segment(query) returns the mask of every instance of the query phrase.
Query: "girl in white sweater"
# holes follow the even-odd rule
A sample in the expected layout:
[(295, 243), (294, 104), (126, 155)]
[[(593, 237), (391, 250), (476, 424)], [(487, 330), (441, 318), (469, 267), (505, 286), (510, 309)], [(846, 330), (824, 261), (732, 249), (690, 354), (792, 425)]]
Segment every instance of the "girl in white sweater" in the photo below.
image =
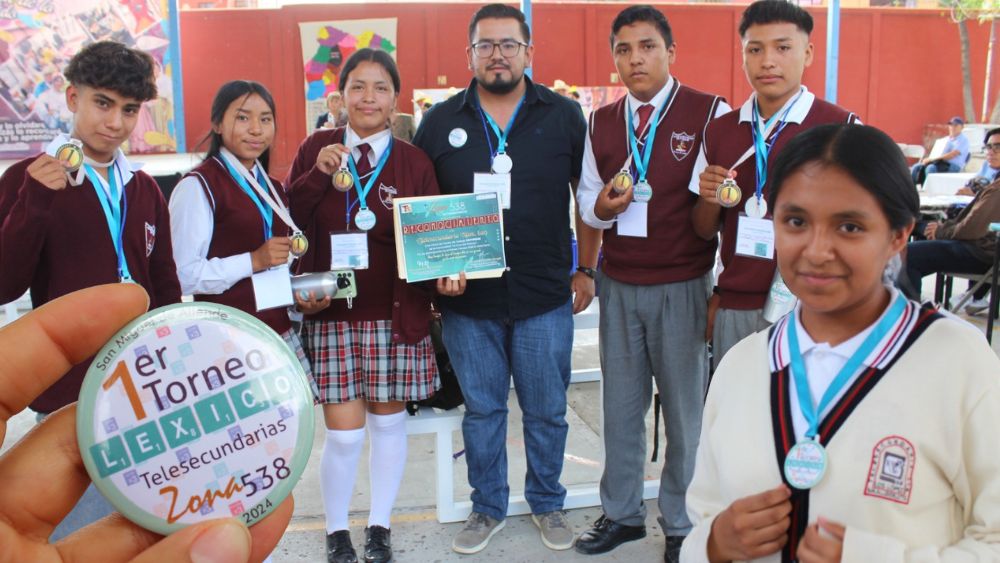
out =
[(872, 127), (830, 124), (803, 133), (786, 145), (769, 176), (777, 261), (784, 280), (800, 304), (770, 329), (747, 338), (729, 352), (717, 370), (707, 400), (694, 477), (686, 497), (694, 528), (683, 545), (681, 561), (884, 562), (1000, 561), (1000, 439), (1000, 362), (981, 334), (970, 325), (909, 301), (884, 282), (887, 266), (903, 250), (919, 211), (919, 200), (900, 152), (890, 137)]

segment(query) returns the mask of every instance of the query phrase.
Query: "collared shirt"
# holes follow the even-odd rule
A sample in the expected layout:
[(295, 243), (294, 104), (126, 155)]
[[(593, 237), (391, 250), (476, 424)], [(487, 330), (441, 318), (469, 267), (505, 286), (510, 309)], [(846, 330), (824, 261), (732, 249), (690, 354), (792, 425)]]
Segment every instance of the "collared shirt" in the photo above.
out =
[[(580, 177), (586, 125), (580, 112), (572, 102), (525, 77), (526, 87), (524, 102), (509, 130), (507, 153), (513, 161), (510, 209), (504, 211), (505, 247), (508, 271), (499, 279), (470, 280), (462, 297), (440, 299), (441, 306), (476, 318), (521, 319), (544, 313), (564, 304), (570, 299), (571, 235), (569, 226), (571, 183)], [(447, 194), (473, 192), (474, 173), (488, 173), (491, 168), (491, 145), (496, 151), (497, 139), (480, 111), (477, 83), (474, 78), (466, 90), (436, 105), (425, 114), (413, 142), (427, 153), (434, 165), (441, 192)]]
[[(816, 343), (804, 328), (801, 319), (801, 304), (795, 308), (796, 326), (800, 349), (806, 369), (810, 392), (816, 406), (840, 371), (890, 309), (888, 305), (879, 317), (859, 333), (838, 345), (832, 346), (825, 342)], [(809, 426), (801, 410), (794, 376), (789, 378), (789, 389), (790, 407), (795, 434), (798, 441), (802, 440)], [(858, 369), (827, 405), (822, 413), (818, 413), (821, 421), (835, 406), (864, 370)], [(882, 351), (878, 346), (862, 363), (862, 367), (870, 367), (880, 358)], [(901, 295), (895, 288), (888, 288), (890, 293), (889, 306)]]
[[(124, 188), (132, 178), (134, 172), (139, 170), (144, 166), (140, 163), (134, 163), (130, 162), (123, 151), (119, 147), (115, 153), (113, 167), (108, 170), (109, 174), (115, 172), (119, 183), (119, 202), (124, 192)], [(55, 154), (59, 147), (65, 144), (70, 143), (71, 139), (70, 135), (63, 133), (59, 133), (49, 144), (45, 150), (46, 154), (55, 157)], [(99, 183), (105, 194), (110, 198), (110, 187), (105, 179), (98, 174)]]
[[(171, 237), (173, 245), (173, 255), (183, 295), (208, 294), (221, 294), (229, 289), (240, 280), (250, 277), (253, 273), (251, 256), (249, 252), (225, 257), (207, 258), (214, 232), (213, 202), (209, 200), (197, 177), (189, 175), (180, 180), (171, 194), (169, 205), (171, 220)], [(249, 172), (256, 178), (260, 172), (255, 164)]]
[[(790, 123), (801, 124), (808, 114), (816, 97), (803, 85), (801, 89), (801, 95), (792, 96), (775, 114), (780, 115), (788, 108), (788, 113), (784, 120)], [(704, 143), (703, 143), (693, 170), (688, 189), (695, 194), (700, 194), (699, 181), (699, 176), (708, 166)], [(750, 123), (753, 119), (753, 107), (756, 100), (756, 92), (754, 92), (740, 108), (739, 123)], [(759, 121), (758, 125), (761, 132), (765, 129), (764, 125), (766, 121), (762, 116), (758, 116)], [(790, 107), (789, 105), (795, 103)]]
[(384, 151), (388, 148), (390, 139), (392, 135), (391, 129), (385, 129), (365, 138), (361, 138), (348, 124), (345, 131), (345, 145), (352, 150), (352, 154), (356, 163), (361, 157), (361, 151), (357, 148), (359, 145), (367, 143), (370, 147), (368, 154), (369, 163), (372, 167), (376, 166)]
[(951, 151), (958, 150), (959, 154), (946, 162), (960, 169), (965, 165), (969, 157), (970, 148), (968, 138), (961, 132), (954, 137), (949, 137), (941, 154), (946, 154)]
[[(606, 184), (600, 175), (589, 134), (586, 135), (582, 173), (577, 195), (581, 218), (590, 226), (601, 229), (610, 229), (615, 223), (615, 218), (605, 221), (597, 217), (594, 211), (597, 198)], [(654, 115), (667, 101), (667, 97), (674, 87), (675, 79), (671, 76), (663, 87), (648, 103), (654, 107)], [(627, 96), (629, 110), (632, 114), (632, 124), (639, 124), (638, 108), (647, 103), (640, 101), (629, 92)], [(731, 107), (725, 102), (720, 100), (714, 117), (718, 117), (731, 111)], [(666, 113), (661, 113), (659, 122), (666, 118)]]

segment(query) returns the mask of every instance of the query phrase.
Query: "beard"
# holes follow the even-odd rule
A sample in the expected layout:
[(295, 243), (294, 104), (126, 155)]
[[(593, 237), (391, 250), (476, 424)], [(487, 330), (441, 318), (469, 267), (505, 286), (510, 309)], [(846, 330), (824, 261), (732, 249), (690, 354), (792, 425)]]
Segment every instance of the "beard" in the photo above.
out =
[(494, 71), (488, 71), (487, 76), (493, 75), (493, 81), (481, 80), (479, 82), (484, 89), (492, 94), (500, 95), (507, 94), (513, 91), (523, 79), (523, 73), (519, 75), (513, 75), (509, 80), (502, 78), (501, 73)]

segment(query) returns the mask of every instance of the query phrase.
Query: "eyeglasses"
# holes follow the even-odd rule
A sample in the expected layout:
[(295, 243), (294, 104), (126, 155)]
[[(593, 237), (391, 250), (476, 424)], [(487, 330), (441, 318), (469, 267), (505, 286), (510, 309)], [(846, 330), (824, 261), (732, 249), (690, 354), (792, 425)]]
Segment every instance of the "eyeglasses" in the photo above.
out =
[(472, 48), (477, 57), (482, 58), (491, 58), (498, 47), (501, 55), (506, 58), (510, 58), (516, 56), (522, 47), (526, 47), (529, 45), (520, 41), (510, 40), (506, 40), (498, 42), (483, 41), (472, 44)]
[(1000, 152), (1000, 143), (988, 143), (984, 145), (984, 149), (989, 152)]

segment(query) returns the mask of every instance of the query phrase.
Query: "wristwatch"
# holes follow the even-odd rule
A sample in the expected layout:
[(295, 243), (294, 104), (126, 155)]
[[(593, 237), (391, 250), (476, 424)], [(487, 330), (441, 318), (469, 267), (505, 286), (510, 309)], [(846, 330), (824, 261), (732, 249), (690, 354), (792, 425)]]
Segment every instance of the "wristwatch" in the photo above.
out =
[(581, 266), (577, 268), (577, 271), (583, 273), (590, 278), (594, 279), (596, 275), (596, 270), (592, 268)]

